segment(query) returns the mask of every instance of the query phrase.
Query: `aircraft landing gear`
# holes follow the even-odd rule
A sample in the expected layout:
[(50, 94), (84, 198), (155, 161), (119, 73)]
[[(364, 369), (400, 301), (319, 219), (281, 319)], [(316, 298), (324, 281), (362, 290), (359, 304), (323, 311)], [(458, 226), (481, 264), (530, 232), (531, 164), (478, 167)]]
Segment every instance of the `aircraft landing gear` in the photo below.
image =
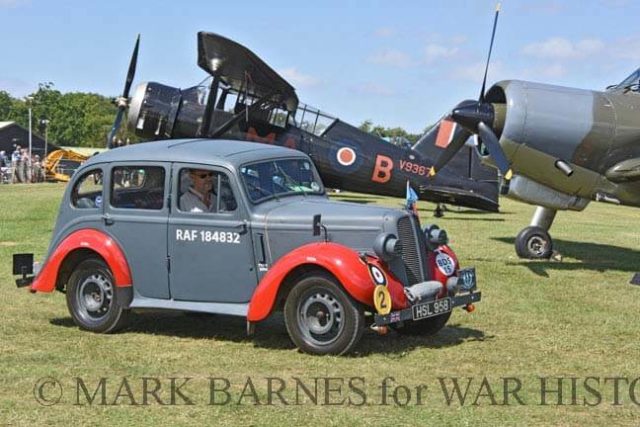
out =
[(521, 258), (532, 259), (547, 259), (551, 257), (553, 253), (553, 241), (548, 231), (552, 224), (556, 214), (556, 210), (540, 206), (538, 206), (532, 219), (530, 226), (523, 229), (517, 236), (515, 242), (515, 247), (517, 255)]
[(446, 206), (446, 205), (439, 203), (438, 202), (434, 211), (434, 217), (439, 218), (440, 218), (444, 216), (444, 212), (448, 210)]

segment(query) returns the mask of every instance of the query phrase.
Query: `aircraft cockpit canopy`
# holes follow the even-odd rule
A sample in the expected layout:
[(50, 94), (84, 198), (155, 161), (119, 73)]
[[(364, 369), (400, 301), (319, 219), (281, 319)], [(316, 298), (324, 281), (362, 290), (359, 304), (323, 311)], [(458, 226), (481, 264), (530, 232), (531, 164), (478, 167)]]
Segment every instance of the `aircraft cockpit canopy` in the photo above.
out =
[(629, 91), (640, 92), (640, 68), (633, 72), (621, 82), (618, 84), (607, 87), (607, 90), (620, 90)]

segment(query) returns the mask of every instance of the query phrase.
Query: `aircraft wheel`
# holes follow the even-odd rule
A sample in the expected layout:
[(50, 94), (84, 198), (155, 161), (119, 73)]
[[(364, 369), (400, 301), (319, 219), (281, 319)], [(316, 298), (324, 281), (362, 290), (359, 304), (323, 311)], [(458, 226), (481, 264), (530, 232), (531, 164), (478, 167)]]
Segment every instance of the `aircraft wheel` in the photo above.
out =
[(397, 328), (398, 333), (406, 335), (417, 336), (423, 336), (425, 337), (434, 335), (444, 327), (450, 318), (452, 311), (444, 314), (423, 320), (406, 322), (402, 327)]
[(364, 329), (364, 313), (336, 281), (333, 277), (325, 273), (314, 272), (302, 277), (293, 287), (287, 298), (284, 309), (285, 322), (287, 330), (294, 344), (301, 350), (307, 353), (320, 355), (327, 354), (339, 355), (351, 351), (356, 345), (360, 339)]
[(68, 309), (74, 321), (80, 328), (94, 332), (105, 333), (114, 332), (123, 326), (127, 321), (129, 310), (123, 308), (119, 303), (113, 276), (109, 268), (101, 259), (90, 258), (81, 262), (74, 270), (69, 279), (66, 290), (66, 298)]
[(517, 236), (515, 242), (516, 253), (520, 258), (531, 259), (547, 259), (551, 256), (553, 248), (553, 242), (551, 237), (547, 231), (540, 227), (530, 226), (523, 229)]

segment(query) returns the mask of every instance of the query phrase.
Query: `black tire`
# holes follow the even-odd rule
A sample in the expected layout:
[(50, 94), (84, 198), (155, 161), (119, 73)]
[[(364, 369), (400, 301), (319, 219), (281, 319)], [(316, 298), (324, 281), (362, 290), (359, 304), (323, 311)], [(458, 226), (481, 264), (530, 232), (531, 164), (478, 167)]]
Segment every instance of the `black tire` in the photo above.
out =
[(319, 355), (329, 354), (340, 355), (351, 351), (358, 343), (364, 330), (364, 313), (330, 274), (315, 272), (304, 276), (294, 285), (287, 298), (284, 309), (285, 324), (290, 337), (294, 344), (303, 352)]
[(109, 333), (114, 332), (124, 326), (128, 318), (129, 310), (122, 308), (118, 300), (118, 294), (115, 289), (115, 282), (109, 267), (99, 258), (90, 258), (79, 263), (70, 276), (66, 289), (66, 299), (68, 309), (76, 325), (85, 330), (100, 333)]
[(444, 314), (423, 320), (415, 321), (406, 321), (403, 326), (397, 329), (398, 333), (414, 336), (432, 336), (439, 332), (446, 324), (451, 316), (451, 312), (449, 312)]
[(551, 237), (547, 231), (540, 227), (534, 226), (529, 226), (520, 231), (515, 240), (515, 247), (517, 255), (521, 258), (528, 259), (548, 259), (552, 255), (553, 247), (553, 242)]

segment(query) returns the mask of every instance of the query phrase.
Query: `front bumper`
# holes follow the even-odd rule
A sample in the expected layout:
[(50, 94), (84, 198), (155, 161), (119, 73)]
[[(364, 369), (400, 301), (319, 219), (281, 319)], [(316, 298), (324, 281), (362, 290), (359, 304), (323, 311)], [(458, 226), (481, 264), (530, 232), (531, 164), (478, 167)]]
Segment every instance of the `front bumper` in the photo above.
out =
[(466, 308), (472, 307), (472, 304), (481, 300), (481, 293), (476, 290), (477, 285), (476, 281), (475, 268), (468, 268), (460, 271), (458, 277), (458, 282), (457, 287), (464, 293), (446, 296), (448, 297), (418, 302), (404, 309), (393, 311), (387, 314), (374, 314), (375, 326), (383, 326), (395, 323), (409, 321), (418, 321), (442, 315), (451, 312), (453, 308), (463, 306)]
[[(419, 321), (451, 312), (453, 308), (461, 306), (466, 306), (481, 300), (481, 292), (470, 293), (417, 304), (402, 310), (394, 311), (386, 315), (374, 314), (375, 326), (382, 326), (405, 321)], [(432, 305), (446, 299), (450, 300), (447, 309), (434, 309)]]

